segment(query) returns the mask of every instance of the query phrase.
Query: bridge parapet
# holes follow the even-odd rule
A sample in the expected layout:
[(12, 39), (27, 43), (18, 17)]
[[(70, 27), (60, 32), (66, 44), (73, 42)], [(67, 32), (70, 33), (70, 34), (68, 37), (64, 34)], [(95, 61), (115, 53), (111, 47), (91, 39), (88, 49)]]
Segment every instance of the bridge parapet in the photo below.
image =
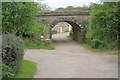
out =
[(68, 16), (81, 15), (89, 15), (90, 14), (90, 10), (60, 10), (58, 11), (54, 11), (48, 12), (44, 12), (39, 16)]
[(43, 13), (39, 16), (38, 17), (39, 22), (41, 22), (49, 24), (51, 27), (56, 25), (57, 23), (62, 22), (67, 22), (67, 21), (76, 23), (76, 24), (80, 25), (83, 23), (81, 22), (90, 18), (90, 10), (60, 10), (58, 11), (45, 12)]

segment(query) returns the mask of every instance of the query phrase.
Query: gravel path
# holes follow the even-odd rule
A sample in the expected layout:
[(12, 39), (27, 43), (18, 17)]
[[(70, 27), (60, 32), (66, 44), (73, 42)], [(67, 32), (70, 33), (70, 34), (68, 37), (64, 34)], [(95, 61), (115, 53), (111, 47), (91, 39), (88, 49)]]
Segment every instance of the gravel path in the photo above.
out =
[(37, 63), (37, 72), (35, 76), (35, 78), (117, 78), (118, 76), (118, 58), (117, 56), (107, 55), (101, 55), (95, 54), (89, 50), (79, 45), (75, 42), (67, 38), (66, 35), (68, 33), (64, 33), (62, 34), (57, 34), (53, 35), (53, 39), (55, 43), (55, 50), (48, 50), (38, 49), (30, 50), (26, 50), (25, 59), (27, 59)]

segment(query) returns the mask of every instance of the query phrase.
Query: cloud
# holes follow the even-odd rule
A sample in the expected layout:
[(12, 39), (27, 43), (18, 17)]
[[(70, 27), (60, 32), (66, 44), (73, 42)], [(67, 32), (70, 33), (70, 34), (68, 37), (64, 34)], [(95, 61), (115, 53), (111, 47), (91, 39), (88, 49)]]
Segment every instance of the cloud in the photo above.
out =
[(58, 0), (37, 0), (40, 2), (46, 4), (52, 8), (50, 9), (53, 9), (61, 7), (73, 6), (78, 7), (76, 6), (81, 6), (86, 5), (87, 6), (92, 2), (97, 3), (95, 2), (99, 2), (99, 0), (62, 0), (56, 1)]

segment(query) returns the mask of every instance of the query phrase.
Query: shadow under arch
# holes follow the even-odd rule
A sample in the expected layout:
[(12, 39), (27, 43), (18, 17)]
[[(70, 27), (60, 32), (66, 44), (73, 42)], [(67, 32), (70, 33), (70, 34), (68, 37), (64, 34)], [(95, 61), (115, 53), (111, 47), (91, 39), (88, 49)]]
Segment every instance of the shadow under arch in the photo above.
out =
[[(81, 26), (80, 26), (74, 22), (70, 21), (60, 21), (56, 23), (53, 25), (52, 23), (52, 28), (56, 25), (61, 22), (65, 22), (71, 25), (72, 26), (73, 34), (73, 40), (78, 41), (79, 41), (81, 32)], [(51, 37), (52, 37), (52, 36), (51, 35)]]

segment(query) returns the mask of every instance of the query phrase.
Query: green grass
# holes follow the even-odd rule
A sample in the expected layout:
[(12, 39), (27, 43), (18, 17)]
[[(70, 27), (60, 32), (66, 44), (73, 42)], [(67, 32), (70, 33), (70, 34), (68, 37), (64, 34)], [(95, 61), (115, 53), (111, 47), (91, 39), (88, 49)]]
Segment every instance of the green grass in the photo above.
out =
[(52, 41), (51, 40), (50, 44), (46, 45), (42, 42), (39, 40), (29, 40), (25, 39), (24, 42), (24, 48), (27, 49), (42, 49), (53, 50), (54, 49), (54, 45)]
[[(89, 44), (81, 43), (82, 42), (77, 42), (77, 43), (90, 50), (93, 52), (101, 54), (107, 54), (114, 55), (118, 55), (118, 50), (116, 49), (111, 50), (109, 49), (100, 48), (96, 49), (92, 48)], [(66, 36), (71, 39), (72, 39), (71, 36)]]
[[(118, 50), (117, 49), (109, 50), (111, 49), (100, 48), (96, 49), (92, 48), (89, 44), (81, 43), (82, 42), (77, 42), (77, 43), (86, 48), (90, 50), (95, 53), (104, 54), (117, 55), (118, 55)], [(67, 36), (68, 38), (72, 39), (71, 36)]]
[(98, 49), (100, 48), (96, 49), (95, 49), (91, 47), (87, 44), (83, 44), (79, 43), (79, 44), (88, 49), (94, 52), (102, 54), (107, 54), (114, 55), (118, 55), (118, 50), (114, 50), (106, 49)]
[(112, 55), (118, 55), (118, 51), (112, 51)]
[(33, 78), (35, 74), (37, 69), (36, 64), (36, 63), (26, 60), (23, 60), (22, 62), (22, 66), (20, 72), (13, 78)]

